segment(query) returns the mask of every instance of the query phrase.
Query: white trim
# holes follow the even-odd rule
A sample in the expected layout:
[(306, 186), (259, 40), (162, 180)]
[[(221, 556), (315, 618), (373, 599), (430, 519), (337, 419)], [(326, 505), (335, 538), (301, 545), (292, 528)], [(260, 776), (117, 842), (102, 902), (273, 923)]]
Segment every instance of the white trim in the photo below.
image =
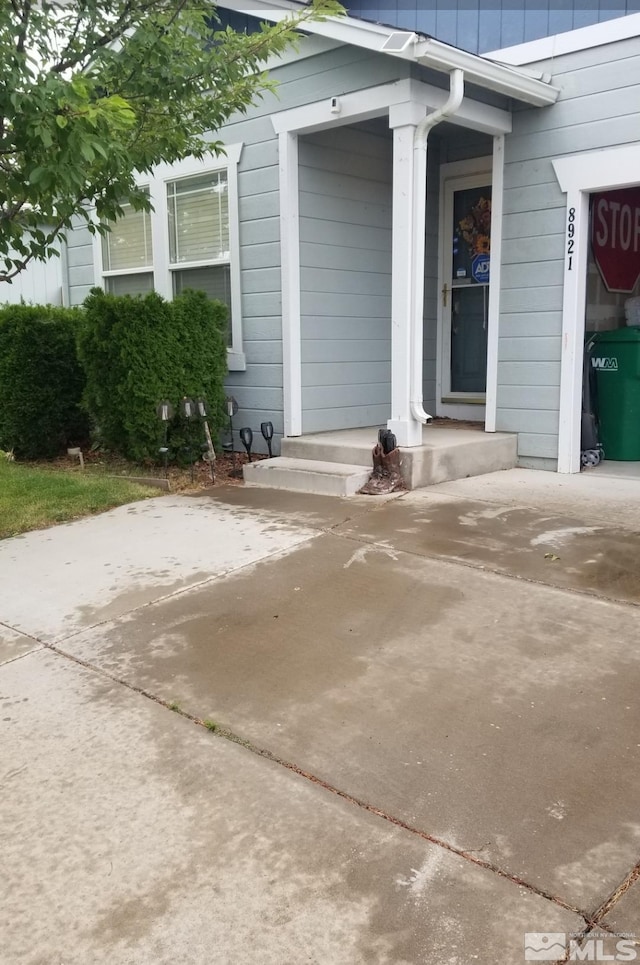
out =
[(569, 250), (565, 251), (562, 334), (558, 451), (558, 473), (580, 472), (580, 435), (583, 350), (585, 324), (586, 282), (588, 254), (588, 216), (589, 196), (592, 192), (623, 188), (640, 182), (640, 143), (564, 157), (551, 161), (562, 191), (567, 195), (567, 229), (573, 208), (574, 244), (570, 259)]
[[(387, 426), (396, 436), (398, 445), (404, 447), (419, 446), (422, 442), (422, 424), (413, 418), (411, 407), (412, 344), (411, 316), (412, 312), (413, 266), (414, 198), (413, 192), (415, 159), (414, 152), (414, 137), (417, 124), (425, 112), (421, 109), (416, 112), (415, 122), (393, 127), (392, 211), (392, 288), (391, 311), (391, 351), (392, 363), (391, 386), (391, 414)], [(390, 120), (395, 123), (400, 119), (392, 116)], [(401, 117), (406, 121), (411, 121), (409, 117)]]
[(115, 269), (106, 271), (102, 271), (102, 278), (131, 276), (141, 274), (153, 274), (153, 265), (146, 266), (119, 270)]
[(504, 177), (504, 136), (497, 135), (493, 140), (491, 238), (490, 279), (488, 313), (486, 390), (485, 403), (485, 432), (496, 432), (496, 425), (498, 376), (499, 320), (500, 310), (502, 236)]
[(279, 182), (280, 204), (282, 318), (283, 382), (284, 410), (284, 436), (297, 436), (302, 434), (301, 340), (300, 275), (298, 160), (298, 135), (291, 132), (280, 132), (279, 137)]
[[(486, 403), (471, 402), (465, 403), (463, 394), (450, 392), (450, 327), (445, 333), (445, 315), (443, 308), (441, 294), (445, 281), (448, 287), (451, 281), (451, 255), (450, 232), (452, 220), (452, 199), (454, 191), (479, 186), (485, 181), (491, 183), (493, 166), (493, 156), (489, 155), (456, 162), (444, 163), (440, 167), (439, 201), (437, 311), (436, 347), (436, 415), (480, 421), (485, 417)], [(495, 284), (492, 266), (489, 288), (489, 307), (491, 303), (491, 291)], [(491, 262), (493, 266), (494, 252), (492, 236)], [(492, 200), (492, 230), (493, 226), (493, 204)], [(458, 401), (443, 401), (444, 398)], [(495, 193), (492, 186), (492, 198)], [(470, 392), (470, 396), (478, 395)], [(487, 335), (489, 341), (489, 329)]]
[(167, 300), (171, 300), (173, 296), (173, 287), (169, 269), (169, 236), (167, 195), (165, 182), (159, 177), (153, 177), (150, 186), (150, 195), (153, 208), (151, 223), (153, 250), (154, 290)]
[[(344, 16), (326, 18), (321, 21), (307, 20), (302, 27), (305, 33), (315, 34), (346, 44), (367, 49), (448, 73), (455, 69), (463, 69), (468, 82), (536, 106), (555, 103), (559, 94), (558, 90), (540, 80), (433, 39), (415, 35), (415, 40), (402, 49), (392, 50), (385, 46), (398, 29)], [(274, 22), (278, 22), (300, 12), (303, 5), (287, 0), (222, 0), (221, 7)]]
[[(428, 110), (436, 110), (444, 105), (448, 95), (447, 91), (418, 81), (405, 79), (399, 81), (325, 99), (300, 107), (272, 114), (271, 119), (274, 130), (277, 134), (287, 131), (307, 133), (342, 124), (350, 124), (384, 115), (394, 107), (406, 105), (413, 110), (414, 104), (424, 107), (423, 114)], [(454, 116), (447, 118), (448, 122), (462, 127), (493, 135), (510, 133), (512, 128), (511, 113), (465, 97)], [(398, 119), (396, 126), (404, 122)]]
[(640, 13), (633, 13), (622, 17), (557, 34), (537, 40), (492, 51), (482, 55), (488, 59), (494, 60), (510, 66), (520, 66), (547, 60), (568, 54), (640, 36)]
[(230, 251), (230, 282), (232, 309), (232, 344), (227, 353), (228, 368), (232, 371), (246, 371), (246, 359), (244, 354), (241, 285), (240, 236), (239, 198), (238, 191), (238, 167), (243, 145), (239, 143), (228, 147), (226, 151), (228, 162), (229, 241)]
[(562, 191), (567, 192), (577, 185), (581, 190), (590, 192), (621, 188), (636, 185), (640, 179), (640, 142), (626, 145), (566, 156), (551, 161)]
[(206, 155), (202, 158), (197, 158), (190, 156), (172, 164), (162, 163), (153, 168), (153, 178), (169, 181), (225, 169), (232, 165), (238, 165), (242, 153), (243, 142), (222, 145), (223, 153)]
[[(205, 265), (230, 264), (230, 274), (232, 345), (226, 350), (229, 371), (245, 371), (246, 360), (243, 350), (243, 337), (239, 227), (238, 168), (244, 144), (240, 142), (224, 146), (224, 154), (208, 155), (202, 158), (189, 157), (171, 165), (164, 163), (157, 165), (151, 174), (138, 175), (136, 179), (138, 184), (147, 185), (152, 206), (151, 217), (151, 228), (153, 252), (153, 264), (144, 268), (108, 271), (103, 271), (101, 237), (97, 233), (93, 239), (94, 276), (98, 285), (103, 278), (144, 273), (153, 273), (154, 290), (168, 301), (173, 298), (172, 272)], [(169, 233), (166, 188), (167, 182), (222, 170), (226, 170), (229, 212), (229, 260), (210, 259), (200, 262), (171, 264), (169, 257)]]

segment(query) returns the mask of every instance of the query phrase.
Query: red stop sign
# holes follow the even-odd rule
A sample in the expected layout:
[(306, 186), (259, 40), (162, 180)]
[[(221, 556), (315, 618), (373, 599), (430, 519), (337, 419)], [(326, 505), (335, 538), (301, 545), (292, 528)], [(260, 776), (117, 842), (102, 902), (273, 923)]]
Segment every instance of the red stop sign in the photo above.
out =
[(640, 275), (640, 187), (625, 189), (594, 194), (592, 202), (592, 244), (595, 260), (607, 289), (612, 292), (632, 292)]

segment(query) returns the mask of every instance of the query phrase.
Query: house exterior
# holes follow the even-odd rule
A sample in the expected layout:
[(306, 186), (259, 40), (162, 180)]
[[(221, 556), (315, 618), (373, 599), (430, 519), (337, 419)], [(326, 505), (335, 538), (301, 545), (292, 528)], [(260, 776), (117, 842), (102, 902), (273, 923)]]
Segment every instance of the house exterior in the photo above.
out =
[[(65, 287), (69, 304), (80, 304), (95, 283), (117, 293), (155, 289), (168, 298), (185, 287), (200, 287), (230, 304), (228, 388), (241, 407), (235, 424), (251, 426), (258, 440), (261, 421), (274, 422), (276, 447), (280, 437), (387, 424), (403, 447), (419, 446), (426, 417), (447, 416), (481, 423), (486, 430), (517, 433), (519, 465), (563, 472), (579, 472), (582, 365), (585, 330), (624, 325), (624, 300), (637, 293), (640, 270), (640, 206), (632, 189), (640, 183), (640, 13), (546, 35), (564, 21), (547, 13), (545, 21), (492, 29), (459, 16), (447, 36), (470, 50), (423, 35), (419, 10), (375, 11), (361, 0), (351, 8), (356, 15), (312, 25), (298, 47), (270, 67), (280, 87), (218, 133), (227, 146), (226, 156), (159, 169), (144, 181), (153, 202), (153, 214), (130, 213), (104, 242), (79, 226), (67, 239)], [(617, 243), (639, 268), (631, 290), (610, 292), (590, 251), (590, 213), (595, 199), (613, 260)], [(287, 0), (224, 0), (219, 9), (250, 29), (255, 18), (276, 20), (292, 9)], [(491, 37), (516, 38), (519, 43), (491, 50)], [(573, 10), (570, 27), (585, 21)], [(393, 20), (387, 27), (363, 18)]]

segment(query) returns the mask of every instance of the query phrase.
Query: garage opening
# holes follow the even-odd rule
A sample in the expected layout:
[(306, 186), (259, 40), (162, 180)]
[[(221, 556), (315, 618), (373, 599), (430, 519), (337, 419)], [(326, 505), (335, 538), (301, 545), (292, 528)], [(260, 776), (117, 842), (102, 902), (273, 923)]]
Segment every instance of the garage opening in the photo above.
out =
[(582, 467), (598, 471), (640, 477), (640, 186), (590, 194), (589, 247), (586, 284), (585, 345), (581, 455)]

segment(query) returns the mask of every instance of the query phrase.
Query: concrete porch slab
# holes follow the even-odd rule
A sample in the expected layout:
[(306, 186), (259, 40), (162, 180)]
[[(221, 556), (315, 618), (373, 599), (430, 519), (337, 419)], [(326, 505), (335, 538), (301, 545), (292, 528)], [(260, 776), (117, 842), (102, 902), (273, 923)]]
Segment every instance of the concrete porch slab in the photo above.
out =
[[(401, 469), (407, 489), (420, 488), (451, 480), (515, 467), (517, 457), (517, 436), (506, 433), (484, 433), (483, 428), (424, 426), (422, 446), (401, 450)], [(313, 434), (283, 439), (281, 445), (282, 456), (302, 460), (322, 460), (328, 463), (341, 463), (371, 467), (371, 450), (377, 441), (378, 427), (371, 427)]]

